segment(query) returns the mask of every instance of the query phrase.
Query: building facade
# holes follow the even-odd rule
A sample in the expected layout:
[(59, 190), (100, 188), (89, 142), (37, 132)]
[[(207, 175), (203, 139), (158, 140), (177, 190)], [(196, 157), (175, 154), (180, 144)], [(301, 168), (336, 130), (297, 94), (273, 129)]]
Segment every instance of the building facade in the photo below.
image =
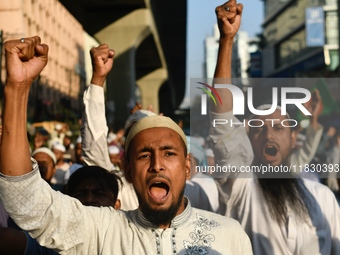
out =
[[(232, 57), (232, 77), (241, 78), (245, 79), (248, 78), (248, 71), (250, 60), (250, 55), (249, 38), (247, 32), (243, 31), (239, 31), (236, 36), (234, 41)], [(206, 78), (213, 78), (216, 65), (219, 45), (219, 31), (216, 23), (213, 31), (213, 36), (207, 37), (205, 40), (205, 72)]]
[[(30, 104), (28, 116), (31, 121), (38, 121), (52, 119), (62, 119), (80, 112), (82, 104), (82, 95), (86, 85), (85, 61), (84, 56), (84, 32), (82, 26), (67, 10), (58, 0), (12, 0), (10, 1), (0, 0), (0, 29), (2, 32), (2, 42), (8, 40), (39, 35), (43, 43), (49, 45), (49, 63), (32, 86), (30, 97)], [(5, 80), (4, 59), (2, 56), (2, 69), (1, 81), (3, 85)]]
[(265, 46), (262, 51), (262, 71), (263, 77), (297, 77), (328, 76), (333, 75), (339, 64), (338, 42), (339, 35), (337, 5), (337, 0), (264, 0), (265, 15), (263, 25), (263, 35), (265, 39)]

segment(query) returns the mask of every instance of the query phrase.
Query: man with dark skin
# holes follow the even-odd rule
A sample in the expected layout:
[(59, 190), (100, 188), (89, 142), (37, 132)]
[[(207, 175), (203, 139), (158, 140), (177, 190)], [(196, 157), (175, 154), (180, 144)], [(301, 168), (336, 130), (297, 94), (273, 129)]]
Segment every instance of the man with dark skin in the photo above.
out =
[[(119, 184), (120, 178), (112, 172), (109, 172), (101, 167), (93, 166), (84, 166), (76, 171), (70, 178), (66, 188), (66, 194), (77, 199), (85, 206), (94, 206), (98, 207), (103, 206), (109, 207), (111, 206), (115, 209), (120, 209), (120, 201), (117, 199), (119, 190)], [(41, 246), (25, 232), (16, 229), (3, 227), (0, 224), (0, 254), (3, 255), (53, 255), (57, 253), (50, 249)]]
[[(26, 123), (27, 101), (30, 87), (33, 81), (39, 74), (47, 63), (48, 46), (41, 43), (41, 39), (37, 36), (5, 42), (7, 77), (5, 90), (4, 125), (2, 144), (7, 149), (1, 151), (0, 197), (4, 203), (5, 208), (21, 228), (26, 230), (43, 245), (63, 254), (115, 254), (118, 250), (120, 254), (209, 254), (252, 254), (249, 239), (236, 221), (220, 215), (193, 208), (183, 194), (186, 179), (190, 176), (190, 161), (186, 151), (186, 139), (183, 130), (172, 120), (163, 116), (152, 116), (141, 119), (131, 129), (125, 143), (126, 178), (133, 183), (138, 197), (140, 207), (133, 211), (125, 212), (108, 207), (85, 207), (77, 200), (54, 191), (40, 178), (37, 163), (30, 158), (26, 133)], [(234, 37), (240, 24), (234, 20), (240, 20), (243, 6), (231, 0), (223, 5), (237, 7), (232, 11), (225, 11), (225, 18), (230, 20), (230, 25), (235, 33), (229, 36)], [(97, 58), (104, 69), (113, 64), (114, 52), (103, 44)]]
[(54, 153), (49, 149), (45, 147), (41, 147), (32, 152), (32, 156), (37, 162), (38, 163), (41, 176), (44, 180), (50, 184), (54, 174), (55, 174), (56, 168), (56, 158)]
[[(315, 254), (330, 255), (340, 254), (340, 211), (333, 194), (327, 187), (315, 182), (301, 179), (292, 172), (284, 173), (280, 175), (273, 173), (262, 176), (249, 174), (232, 178), (224, 173), (217, 175), (216, 182), (219, 187), (220, 197), (225, 207), (225, 215), (237, 219), (241, 224), (251, 239), (254, 254), (258, 255), (287, 254)], [(282, 115), (279, 107), (272, 114), (265, 116), (251, 116), (250, 119), (260, 119), (265, 124), (261, 127), (250, 127), (248, 138), (245, 127), (241, 124), (210, 127), (210, 136), (215, 155), (216, 162), (221, 166), (230, 165), (237, 166), (239, 171), (246, 166), (288, 166), (292, 163), (300, 162), (297, 160), (292, 161), (292, 150), (295, 144), (296, 136), (293, 129), (281, 125), (281, 121), (289, 116)], [(229, 26), (229, 21), (223, 17), (224, 9), (222, 6), (216, 9), (220, 34), (218, 59), (215, 74), (214, 84), (232, 84), (229, 70), (232, 52), (230, 46), (233, 42), (230, 32), (233, 28)], [(216, 88), (223, 104), (210, 104), (210, 119), (232, 119), (234, 123), (241, 123), (233, 115), (233, 98), (230, 89)], [(311, 128), (317, 128), (315, 117), (311, 124)], [(273, 119), (273, 121), (264, 121), (267, 119)], [(261, 110), (270, 109), (267, 107)]]

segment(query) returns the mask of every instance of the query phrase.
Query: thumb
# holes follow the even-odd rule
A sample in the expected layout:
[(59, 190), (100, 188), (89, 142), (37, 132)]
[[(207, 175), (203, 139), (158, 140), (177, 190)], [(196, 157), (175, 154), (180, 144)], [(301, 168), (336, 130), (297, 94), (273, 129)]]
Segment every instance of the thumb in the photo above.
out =
[(39, 44), (41, 45), (37, 45), (35, 49), (36, 55), (37, 57), (41, 59), (45, 62), (47, 63), (48, 57), (48, 53), (49, 49), (48, 45), (44, 44)]

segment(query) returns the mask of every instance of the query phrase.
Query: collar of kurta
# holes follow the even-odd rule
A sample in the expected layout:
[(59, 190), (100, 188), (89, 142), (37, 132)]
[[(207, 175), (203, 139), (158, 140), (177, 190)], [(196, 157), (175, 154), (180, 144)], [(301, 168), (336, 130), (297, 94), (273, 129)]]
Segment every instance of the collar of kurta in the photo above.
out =
[[(186, 197), (184, 197), (185, 206), (185, 210), (180, 214), (178, 215), (171, 221), (170, 228), (176, 228), (180, 226), (186, 222), (190, 216), (192, 211), (192, 208), (189, 199)], [(138, 223), (145, 228), (159, 228), (147, 220), (144, 216), (142, 212), (138, 208), (137, 219)]]

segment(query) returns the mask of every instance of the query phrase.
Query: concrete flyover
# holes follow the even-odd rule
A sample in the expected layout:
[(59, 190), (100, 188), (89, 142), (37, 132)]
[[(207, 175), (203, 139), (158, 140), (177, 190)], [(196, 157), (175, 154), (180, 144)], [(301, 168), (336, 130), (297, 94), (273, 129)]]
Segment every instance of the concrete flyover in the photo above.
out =
[(186, 24), (187, 0), (165, 1), (161, 0), (59, 0), (71, 12), (83, 26), (84, 30), (100, 42), (109, 44), (116, 52), (114, 67), (107, 80), (107, 111), (109, 126), (115, 129), (122, 127), (136, 99), (137, 90), (140, 94), (140, 100), (145, 108), (151, 104), (155, 111), (171, 116), (183, 100), (185, 92), (186, 44)]

